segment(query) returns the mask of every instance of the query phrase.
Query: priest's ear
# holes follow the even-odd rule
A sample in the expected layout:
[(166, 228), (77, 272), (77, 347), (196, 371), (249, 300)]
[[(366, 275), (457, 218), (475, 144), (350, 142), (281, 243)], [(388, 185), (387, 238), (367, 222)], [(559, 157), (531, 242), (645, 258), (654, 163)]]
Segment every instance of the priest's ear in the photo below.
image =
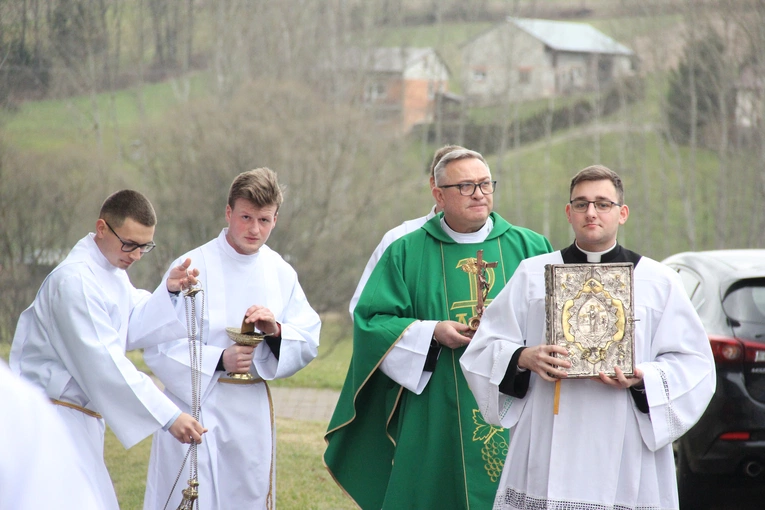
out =
[(629, 214), (629, 209), (627, 205), (625, 204), (620, 207), (619, 214), (619, 224), (621, 225), (625, 224), (628, 218)]
[(437, 205), (437, 210), (444, 210), (445, 200), (444, 193), (442, 188), (437, 187), (433, 186), (431, 190), (432, 194)]

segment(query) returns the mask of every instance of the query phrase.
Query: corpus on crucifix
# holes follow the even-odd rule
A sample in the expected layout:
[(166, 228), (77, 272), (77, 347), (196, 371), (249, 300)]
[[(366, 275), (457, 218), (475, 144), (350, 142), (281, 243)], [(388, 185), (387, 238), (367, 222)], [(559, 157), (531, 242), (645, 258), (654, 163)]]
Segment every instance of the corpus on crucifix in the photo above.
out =
[(476, 287), (476, 315), (469, 319), (468, 325), (472, 331), (477, 330), (484, 311), (486, 298), (490, 289), (490, 285), (487, 278), (487, 269), (497, 267), (498, 262), (485, 262), (483, 259), (483, 250), (476, 251), (476, 258), (474, 263), (469, 263), (462, 266), (462, 269), (466, 272), (476, 275), (475, 281)]

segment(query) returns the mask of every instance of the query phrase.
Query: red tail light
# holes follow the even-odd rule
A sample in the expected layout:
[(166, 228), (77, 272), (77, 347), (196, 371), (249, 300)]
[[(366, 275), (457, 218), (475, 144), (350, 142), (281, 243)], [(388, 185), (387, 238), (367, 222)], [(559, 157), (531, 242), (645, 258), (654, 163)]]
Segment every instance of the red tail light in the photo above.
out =
[(735, 441), (746, 441), (750, 439), (750, 432), (729, 432), (721, 434), (719, 437), (720, 440)]
[(710, 335), (709, 338), (715, 362), (719, 364), (738, 364), (742, 362), (744, 358), (744, 345), (737, 339), (728, 337), (714, 336)]
[(741, 340), (735, 338), (709, 335), (709, 338), (715, 362), (719, 364), (735, 364), (743, 362), (755, 364), (761, 364), (765, 367), (765, 344), (751, 341)]
[(760, 343), (756, 342), (746, 341), (741, 341), (744, 347), (745, 353), (745, 362), (750, 363), (761, 363), (765, 367), (765, 344)]

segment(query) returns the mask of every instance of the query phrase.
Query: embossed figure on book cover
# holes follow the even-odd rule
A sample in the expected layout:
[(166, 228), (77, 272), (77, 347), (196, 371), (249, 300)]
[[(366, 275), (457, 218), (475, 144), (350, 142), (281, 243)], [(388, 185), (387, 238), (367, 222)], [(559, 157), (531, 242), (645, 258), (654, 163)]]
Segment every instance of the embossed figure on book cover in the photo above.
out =
[(634, 371), (633, 263), (612, 263), (607, 264), (550, 264), (545, 267), (547, 331), (547, 343), (559, 345), (567, 349), (572, 366), (567, 371), (569, 378), (597, 377), (600, 371), (615, 378), (614, 366), (618, 366), (628, 378)]

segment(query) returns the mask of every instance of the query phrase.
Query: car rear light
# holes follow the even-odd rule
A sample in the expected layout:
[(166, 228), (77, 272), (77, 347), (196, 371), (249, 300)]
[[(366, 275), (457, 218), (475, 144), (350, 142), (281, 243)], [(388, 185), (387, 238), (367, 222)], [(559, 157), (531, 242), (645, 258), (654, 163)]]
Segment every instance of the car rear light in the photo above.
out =
[(720, 435), (719, 438), (720, 440), (735, 441), (744, 441), (749, 440), (751, 436), (749, 432), (728, 432)]
[(765, 344), (760, 343), (756, 342), (746, 341), (741, 341), (744, 347), (745, 353), (744, 360), (748, 363), (760, 363), (765, 365)]
[(715, 362), (719, 364), (733, 364), (742, 363), (744, 352), (744, 345), (737, 339), (728, 337), (714, 336), (710, 335), (709, 338)]

